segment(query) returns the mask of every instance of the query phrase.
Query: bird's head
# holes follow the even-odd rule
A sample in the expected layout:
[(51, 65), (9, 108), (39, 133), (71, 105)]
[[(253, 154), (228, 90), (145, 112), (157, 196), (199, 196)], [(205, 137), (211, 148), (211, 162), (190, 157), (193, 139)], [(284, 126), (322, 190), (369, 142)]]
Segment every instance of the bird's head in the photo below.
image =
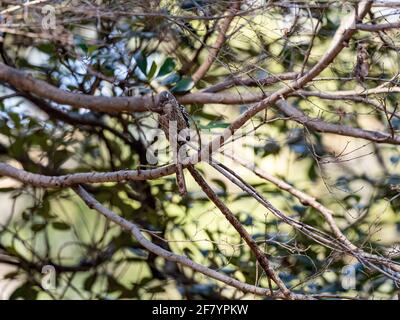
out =
[(169, 102), (173, 101), (175, 99), (174, 97), (169, 91), (165, 90), (166, 91), (162, 91), (159, 95), (159, 101), (160, 105), (164, 105), (168, 103)]
[(175, 97), (168, 91), (162, 91), (159, 95), (159, 103), (161, 110), (162, 113), (168, 113), (172, 110), (175, 99)]
[(365, 42), (360, 42), (359, 44), (358, 42), (357, 49), (358, 50), (367, 50), (368, 46), (369, 45)]

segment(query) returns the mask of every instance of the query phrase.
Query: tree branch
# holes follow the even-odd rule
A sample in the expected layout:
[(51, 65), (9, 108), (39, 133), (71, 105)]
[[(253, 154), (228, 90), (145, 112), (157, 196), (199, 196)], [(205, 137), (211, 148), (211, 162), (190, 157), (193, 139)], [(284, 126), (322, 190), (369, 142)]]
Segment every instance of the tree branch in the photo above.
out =
[(389, 29), (396, 29), (400, 28), (400, 22), (396, 22), (398, 23), (393, 23), (377, 24), (373, 25), (367, 24), (356, 24), (356, 28), (359, 30), (368, 31), (374, 32), (381, 31)]
[(223, 133), (212, 140), (207, 147), (202, 149), (201, 153), (191, 157), (190, 162), (195, 164), (197, 159), (208, 159), (210, 155), (221, 147), (223, 143), (233, 135), (235, 131), (242, 127), (247, 121), (259, 112), (274, 104), (279, 100), (287, 96), (291, 93), (299, 89), (305, 85), (330, 65), (330, 64), (346, 45), (349, 40), (356, 30), (352, 27), (356, 22), (361, 20), (367, 14), (371, 7), (372, 1), (362, 1), (360, 4), (359, 15), (355, 16), (354, 12), (348, 17), (343, 20), (339, 28), (336, 32), (334, 37), (328, 50), (315, 66), (313, 67), (300, 78), (290, 83), (285, 87), (277, 91), (261, 101), (249, 109), (231, 123), (229, 127), (225, 129)]
[(92, 183), (117, 182), (123, 182), (133, 180), (147, 180), (156, 179), (171, 174), (175, 172), (175, 165), (169, 165), (162, 167), (152, 169), (140, 170), (123, 170), (111, 172), (99, 172), (77, 173), (58, 176), (47, 176), (28, 172), (14, 167), (5, 163), (0, 163), (0, 176), (5, 176), (13, 178), (26, 184), (44, 188), (51, 187), (55, 188), (66, 187), (79, 184)]
[(218, 27), (219, 31), (217, 38), (213, 46), (211, 47), (205, 60), (193, 74), (192, 79), (195, 83), (204, 77), (217, 57), (220, 50), (224, 43), (226, 38), (226, 34), (232, 21), (236, 15), (236, 14), (240, 9), (241, 1), (235, 0), (232, 4), (229, 10), (229, 16), (222, 20), (220, 26)]
[(193, 166), (188, 166), (189, 171), (195, 180), (208, 197), (219, 209), (248, 245), (253, 253), (255, 254), (257, 260), (260, 264), (266, 273), (268, 277), (272, 279), (277, 285), (282, 292), (286, 297), (290, 298), (292, 294), (278, 276), (270, 265), (270, 263), (264, 252), (262, 252), (253, 238), (251, 237), (243, 226), (226, 205), (220, 200), (216, 194), (199, 173)]
[[(271, 294), (269, 290), (244, 283), (199, 264), (196, 263), (184, 256), (177, 255), (154, 244), (145, 238), (136, 224), (130, 222), (103, 206), (80, 186), (74, 188), (74, 190), (90, 208), (95, 210), (133, 235), (133, 236), (143, 247), (157, 255), (166, 259), (166, 260), (175, 262), (188, 267), (209, 277), (222, 282), (228, 285), (236, 288), (244, 292), (247, 292), (263, 296), (271, 296)], [(295, 299), (309, 299), (310, 297), (293, 293), (292, 297)], [(279, 298), (286, 298), (281, 292), (273, 292), (272, 297)]]
[(75, 108), (85, 108), (93, 110), (111, 113), (118, 112), (133, 112), (156, 111), (154, 100), (157, 98), (155, 96), (133, 97), (115, 97), (95, 96), (78, 93), (74, 93), (62, 90), (51, 85), (44, 81), (35, 78), (31, 75), (0, 63), (0, 80), (11, 85), (21, 92), (32, 94), (44, 99), (48, 99), (61, 104), (69, 105)]
[(328, 123), (322, 120), (318, 119), (313, 119), (304, 114), (301, 110), (289, 104), (285, 101), (280, 101), (276, 103), (276, 104), (280, 111), (293, 120), (305, 126), (310, 129), (315, 131), (353, 137), (360, 138), (379, 143), (388, 143), (396, 145), (400, 145), (400, 136), (393, 136), (392, 134), (375, 131), (366, 130), (358, 128), (353, 128), (348, 126)]

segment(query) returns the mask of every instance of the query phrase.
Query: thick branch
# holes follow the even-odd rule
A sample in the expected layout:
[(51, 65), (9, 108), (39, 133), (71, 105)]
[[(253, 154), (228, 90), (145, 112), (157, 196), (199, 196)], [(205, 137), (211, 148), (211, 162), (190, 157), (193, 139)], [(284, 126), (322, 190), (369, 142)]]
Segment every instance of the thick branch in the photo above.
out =
[(77, 173), (58, 176), (47, 176), (28, 172), (14, 167), (5, 163), (0, 163), (0, 176), (5, 176), (13, 178), (26, 184), (29, 184), (38, 187), (52, 187), (56, 188), (88, 183), (120, 182), (135, 180), (147, 180), (156, 179), (171, 174), (175, 172), (175, 165), (170, 165), (153, 169), (140, 170), (123, 170), (112, 172), (99, 172)]
[(95, 96), (78, 93), (74, 93), (62, 90), (51, 85), (44, 81), (35, 78), (31, 75), (0, 63), (0, 81), (11, 85), (20, 91), (32, 94), (44, 99), (48, 99), (61, 104), (69, 105), (76, 108), (85, 108), (93, 110), (111, 113), (116, 112), (140, 112), (154, 110), (154, 100), (156, 97), (147, 96), (143, 97), (115, 97)]

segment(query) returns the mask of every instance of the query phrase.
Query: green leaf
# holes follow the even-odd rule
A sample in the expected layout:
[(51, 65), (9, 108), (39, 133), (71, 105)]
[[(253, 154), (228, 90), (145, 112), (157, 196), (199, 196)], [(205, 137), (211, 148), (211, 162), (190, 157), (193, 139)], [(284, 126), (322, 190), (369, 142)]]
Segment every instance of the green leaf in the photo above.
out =
[(19, 256), (19, 254), (16, 249), (12, 246), (3, 246), (3, 248), (6, 252), (7, 253), (10, 255), (17, 256)]
[(157, 63), (156, 65), (155, 61), (153, 61), (150, 69), (147, 75), (148, 80), (149, 79), (152, 79), (157, 69)]
[(95, 273), (91, 275), (84, 281), (84, 289), (87, 291), (91, 291), (92, 287), (94, 284), (97, 278), (97, 274)]
[(86, 53), (88, 52), (88, 46), (86, 44), (82, 43), (78, 45), (82, 50), (83, 51)]
[(166, 77), (160, 80), (159, 81), (160, 84), (165, 86), (170, 85), (179, 81), (180, 77), (177, 73), (174, 72), (169, 74)]
[(253, 217), (249, 214), (246, 214), (246, 216), (244, 220), (241, 222), (246, 226), (250, 226), (254, 225), (254, 221)]
[(39, 232), (46, 228), (47, 223), (36, 223), (31, 226), (31, 230), (35, 232)]
[(108, 288), (109, 292), (114, 292), (119, 291), (123, 292), (123, 291), (127, 290), (127, 288), (121, 284), (112, 276), (108, 276), (107, 278), (108, 284)]
[(132, 245), (133, 242), (131, 236), (128, 234), (124, 232), (113, 238), (112, 243), (118, 247), (119, 248)]
[(166, 75), (170, 73), (174, 70), (175, 66), (175, 63), (173, 59), (169, 57), (169, 58), (166, 59), (160, 69), (157, 75), (157, 77), (161, 77)]
[(19, 271), (13, 271), (11, 272), (10, 272), (4, 275), (3, 278), (4, 279), (14, 279), (18, 277), (20, 273)]
[(100, 66), (100, 71), (106, 75), (106, 76), (110, 76), (110, 77), (114, 76), (114, 68), (111, 66), (107, 64)]
[(214, 179), (210, 180), (212, 181), (219, 186), (222, 190), (225, 195), (227, 190), (226, 184), (222, 181), (223, 180), (218, 179)]
[(206, 125), (199, 125), (199, 128), (204, 129), (224, 128), (230, 127), (228, 126), (231, 124), (224, 122), (215, 122), (211, 121)]
[(165, 286), (163, 285), (157, 285), (151, 288), (147, 288), (146, 291), (148, 293), (154, 293), (152, 294), (158, 293), (165, 292)]
[(70, 229), (70, 225), (67, 224), (63, 222), (53, 222), (52, 225), (54, 229), (64, 231), (64, 230), (68, 230)]
[(44, 199), (43, 203), (41, 205), (37, 210), (35, 214), (42, 217), (47, 220), (52, 218), (53, 217), (51, 213), (50, 212), (50, 201), (49, 203), (48, 199)]
[(42, 43), (37, 46), (37, 50), (38, 49), (43, 52), (50, 55), (55, 53), (55, 48), (53, 44), (51, 43)]
[(23, 298), (29, 300), (35, 300), (37, 296), (38, 292), (38, 291), (34, 289), (30, 283), (27, 282), (23, 284), (18, 288), (16, 289), (10, 297), (10, 300), (14, 300), (18, 298)]
[(134, 57), (137, 65), (138, 67), (145, 76), (147, 73), (147, 60), (145, 56), (144, 56), (142, 52), (137, 52)]
[(60, 166), (66, 161), (68, 160), (72, 153), (65, 149), (62, 150), (59, 150), (55, 151), (52, 158), (54, 167), (56, 167), (56, 168)]
[(88, 54), (91, 54), (97, 50), (98, 50), (99, 46), (97, 45), (89, 45), (88, 48)]
[(274, 140), (270, 140), (272, 141), (269, 141), (265, 144), (263, 150), (264, 148), (264, 156), (270, 154), (278, 154), (280, 150), (280, 145)]
[(176, 85), (171, 89), (171, 92), (186, 92), (193, 88), (194, 84), (194, 83), (191, 77), (183, 77), (182, 79), (178, 81)]
[(309, 177), (311, 181), (316, 181), (318, 177), (318, 175), (315, 164), (313, 163), (312, 163), (309, 168), (308, 173), (307, 171), (308, 177)]
[(306, 212), (307, 208), (307, 207), (299, 205), (295, 205), (291, 208), (295, 211), (300, 214), (304, 214)]
[(8, 114), (10, 118), (13, 122), (16, 128), (19, 129), (21, 128), (20, 121), (20, 115), (16, 113), (10, 113)]
[(221, 117), (222, 116), (218, 115), (207, 113), (202, 110), (199, 110), (201, 111), (195, 113), (195, 117), (199, 119), (203, 118), (204, 119), (212, 121), (217, 121), (221, 119)]

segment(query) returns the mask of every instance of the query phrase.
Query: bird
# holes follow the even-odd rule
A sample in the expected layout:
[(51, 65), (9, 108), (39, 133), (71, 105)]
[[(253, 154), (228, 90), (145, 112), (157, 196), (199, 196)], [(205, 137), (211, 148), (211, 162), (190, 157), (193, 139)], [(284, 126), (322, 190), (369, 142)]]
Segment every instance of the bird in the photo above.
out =
[(181, 130), (189, 129), (189, 115), (187, 112), (185, 107), (179, 103), (169, 90), (164, 90), (159, 95), (159, 102), (160, 112), (158, 122), (166, 137), (169, 141), (171, 145), (174, 161), (176, 165), (176, 177), (179, 193), (183, 196), (187, 194), (186, 184), (183, 172), (183, 166), (181, 157), (182, 151), (181, 151), (185, 146), (185, 141), (178, 136), (183, 131)]
[(356, 65), (354, 69), (354, 75), (357, 81), (362, 84), (367, 76), (368, 76), (370, 66), (369, 55), (367, 49), (367, 44), (365, 43), (360, 43), (357, 47), (357, 60)]

